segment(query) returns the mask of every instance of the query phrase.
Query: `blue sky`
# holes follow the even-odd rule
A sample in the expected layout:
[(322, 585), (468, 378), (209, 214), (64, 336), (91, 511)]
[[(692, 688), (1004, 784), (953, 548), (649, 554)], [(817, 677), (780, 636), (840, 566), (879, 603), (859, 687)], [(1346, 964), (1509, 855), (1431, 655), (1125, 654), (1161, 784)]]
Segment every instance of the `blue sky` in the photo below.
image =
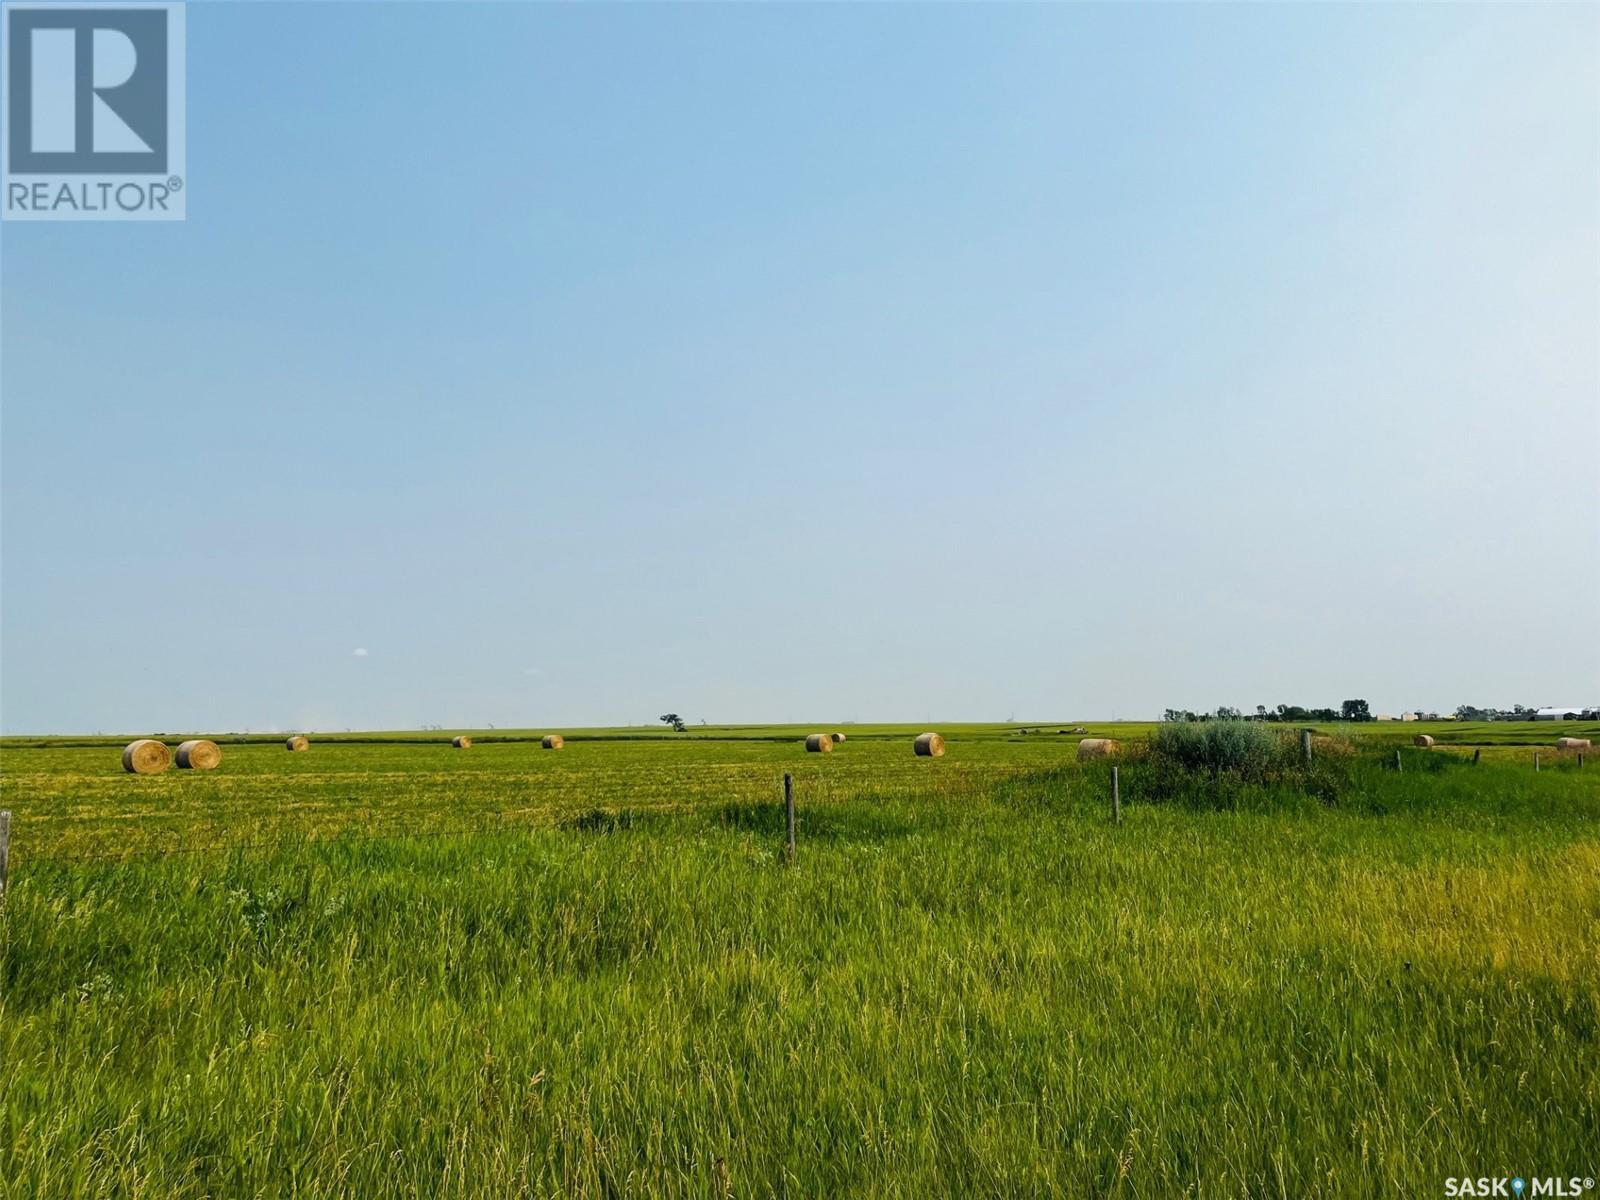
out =
[(3, 542), (1, 723), (6, 731), (572, 725), (645, 721), (668, 709), (709, 721), (1140, 718), (1165, 708), (1370, 700), (1375, 708), (1595, 702), (1600, 680), (1600, 289), (1600, 10), (1589, 6), (601, 6), (194, 3), (188, 14), (188, 220), (180, 224), (7, 224), (0, 233)]

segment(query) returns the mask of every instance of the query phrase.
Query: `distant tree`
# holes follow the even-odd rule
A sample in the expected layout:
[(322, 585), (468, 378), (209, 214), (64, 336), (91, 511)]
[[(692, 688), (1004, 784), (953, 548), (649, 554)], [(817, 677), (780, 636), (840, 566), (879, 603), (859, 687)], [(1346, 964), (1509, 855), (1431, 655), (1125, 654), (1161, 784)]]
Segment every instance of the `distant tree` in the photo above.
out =
[(1219, 706), (1216, 710), (1215, 715), (1217, 720), (1236, 720), (1241, 719), (1242, 714), (1239, 709), (1227, 706)]
[(1257, 704), (1256, 709), (1256, 719), (1264, 721), (1271, 719), (1266, 706)]
[(1460, 705), (1455, 709), (1455, 714), (1458, 720), (1469, 721), (1486, 721), (1492, 719), (1489, 710), (1470, 705)]
[(675, 713), (668, 713), (659, 717), (660, 721), (671, 726), (674, 732), (686, 732), (686, 726), (681, 717)]
[(1341, 716), (1344, 721), (1351, 722), (1364, 722), (1373, 720), (1368, 702), (1364, 699), (1344, 700), (1341, 707)]

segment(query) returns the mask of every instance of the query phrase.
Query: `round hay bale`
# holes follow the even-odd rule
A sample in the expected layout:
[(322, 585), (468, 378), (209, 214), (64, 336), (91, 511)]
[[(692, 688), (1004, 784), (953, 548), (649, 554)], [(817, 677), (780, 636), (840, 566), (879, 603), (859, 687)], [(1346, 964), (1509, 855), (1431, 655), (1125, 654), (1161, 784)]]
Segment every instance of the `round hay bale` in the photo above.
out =
[(1328, 735), (1313, 735), (1312, 742), (1314, 753), (1319, 757), (1335, 757), (1346, 758), (1354, 756), (1356, 749), (1354, 743), (1347, 738)]
[(1424, 734), (1417, 734), (1413, 740), (1413, 744), (1418, 747), (1428, 748), (1434, 746), (1434, 740), (1432, 736)]
[(541, 741), (542, 748), (548, 750), (559, 750), (563, 748), (564, 744), (564, 738), (560, 735), (551, 734), (543, 737)]
[(470, 748), (473, 743), (471, 736), (459, 735), (452, 738), (451, 744), (454, 748), (461, 749)]
[(936, 732), (926, 732), (916, 738), (914, 744), (914, 752), (916, 756), (933, 757), (939, 757), (945, 755), (945, 742), (941, 735)]
[(834, 748), (834, 740), (831, 735), (823, 733), (807, 735), (805, 742), (805, 748), (807, 752), (816, 753), (831, 753)]
[(310, 746), (309, 740), (304, 735), (293, 735), (286, 739), (285, 744), (286, 751), (295, 752), (300, 752), (307, 751)]
[(158, 774), (165, 771), (171, 765), (171, 757), (168, 747), (160, 741), (153, 739), (137, 739), (129, 744), (122, 753), (122, 764), (125, 772), (143, 775)]
[(1077, 749), (1077, 757), (1079, 761), (1087, 761), (1101, 758), (1112, 757), (1120, 754), (1121, 748), (1120, 743), (1114, 739), (1104, 738), (1085, 738), (1079, 742)]
[(1557, 739), (1556, 745), (1559, 750), (1588, 750), (1593, 745), (1590, 738), (1562, 737)]
[(847, 735), (842, 732), (835, 732), (830, 735), (836, 745), (847, 741)]
[(194, 739), (181, 742), (176, 751), (176, 764), (181, 769), (213, 770), (219, 766), (222, 758), (220, 749), (213, 741), (202, 739)]

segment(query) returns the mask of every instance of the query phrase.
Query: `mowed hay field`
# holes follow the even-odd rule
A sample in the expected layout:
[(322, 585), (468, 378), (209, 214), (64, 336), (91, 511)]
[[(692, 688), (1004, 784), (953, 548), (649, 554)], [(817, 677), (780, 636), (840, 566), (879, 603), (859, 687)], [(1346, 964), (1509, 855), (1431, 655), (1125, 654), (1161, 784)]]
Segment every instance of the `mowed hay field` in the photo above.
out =
[[(1388, 725), (1364, 729), (1353, 751), (1261, 786), (1165, 793), (1138, 753), (1148, 726), (1088, 724), (1086, 734), (1122, 740), (1123, 824), (1108, 821), (1109, 762), (1077, 763), (1071, 722), (1038, 726), (853, 727), (831, 755), (806, 754), (802, 737), (829, 726), (667, 733), (568, 730), (560, 754), (486, 730), (458, 751), (447, 733), (343, 741), (314, 735), (309, 752), (223, 739), (219, 770), (126, 776), (118, 741), (3, 744), (4, 806), (13, 812), (11, 885), (0, 919), (0, 1196), (1029, 1195), (1436, 1196), (1451, 1175), (1600, 1175), (1600, 766), (1550, 749), (1557, 735), (1598, 736), (1594, 725)], [(795, 776), (799, 853), (786, 863), (780, 777)], [(915, 758), (911, 738), (931, 727), (947, 737), (945, 758)], [(1440, 739), (1431, 751), (1407, 744), (1419, 730)]]

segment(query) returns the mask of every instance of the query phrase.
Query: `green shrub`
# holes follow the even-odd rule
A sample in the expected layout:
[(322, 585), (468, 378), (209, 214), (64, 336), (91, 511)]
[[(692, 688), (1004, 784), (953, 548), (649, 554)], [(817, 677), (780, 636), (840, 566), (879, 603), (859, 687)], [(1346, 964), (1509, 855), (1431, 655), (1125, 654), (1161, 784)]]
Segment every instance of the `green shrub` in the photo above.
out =
[(1290, 731), (1275, 730), (1259, 723), (1239, 720), (1163, 723), (1152, 732), (1143, 763), (1135, 764), (1129, 784), (1143, 797), (1202, 810), (1231, 809), (1286, 810), (1311, 802), (1324, 805), (1335, 805), (1349, 787), (1349, 751), (1325, 745), (1309, 766), (1302, 761), (1298, 738)]
[(1214, 720), (1202, 722), (1165, 722), (1151, 733), (1149, 746), (1152, 757), (1194, 772), (1207, 772), (1213, 775), (1229, 772), (1246, 779), (1264, 780), (1283, 757), (1281, 739), (1261, 723), (1238, 720)]

